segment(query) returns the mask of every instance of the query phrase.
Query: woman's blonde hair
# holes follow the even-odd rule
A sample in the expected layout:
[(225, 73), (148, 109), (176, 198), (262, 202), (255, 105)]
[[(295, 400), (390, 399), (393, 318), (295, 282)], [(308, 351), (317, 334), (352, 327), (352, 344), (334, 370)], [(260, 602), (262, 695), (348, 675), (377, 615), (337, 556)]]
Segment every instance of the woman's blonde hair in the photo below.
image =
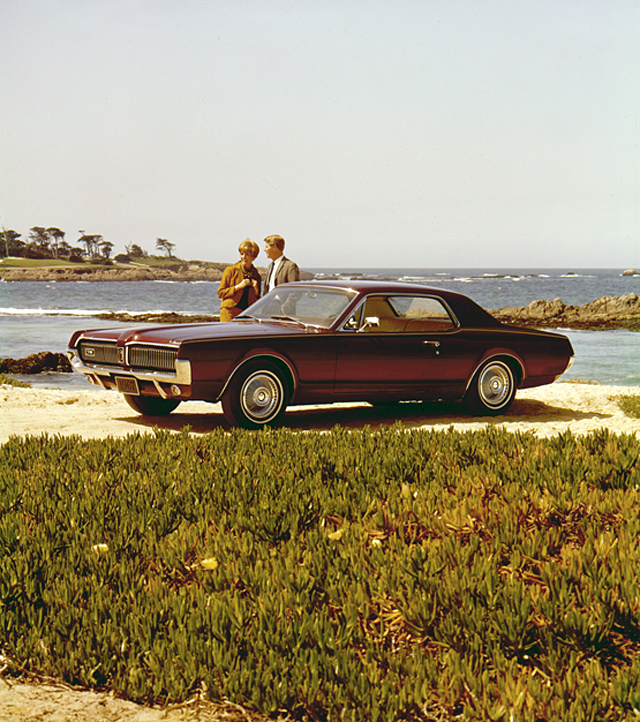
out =
[(258, 257), (259, 252), (259, 248), (257, 244), (251, 241), (247, 237), (239, 246), (239, 250), (240, 254), (246, 252), (250, 254), (254, 258)]

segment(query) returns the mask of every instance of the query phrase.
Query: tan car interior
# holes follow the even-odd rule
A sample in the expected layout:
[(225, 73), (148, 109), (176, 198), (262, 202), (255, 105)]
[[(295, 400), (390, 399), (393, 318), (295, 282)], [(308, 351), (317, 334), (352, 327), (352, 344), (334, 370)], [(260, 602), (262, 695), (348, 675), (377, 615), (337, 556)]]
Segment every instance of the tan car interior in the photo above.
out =
[(430, 318), (413, 318), (402, 316), (398, 316), (386, 298), (373, 296), (367, 299), (364, 311), (363, 319), (374, 317), (379, 319), (379, 326), (367, 326), (362, 329), (366, 332), (388, 332), (423, 333), (440, 332), (451, 330), (454, 326), (450, 319), (438, 317)]

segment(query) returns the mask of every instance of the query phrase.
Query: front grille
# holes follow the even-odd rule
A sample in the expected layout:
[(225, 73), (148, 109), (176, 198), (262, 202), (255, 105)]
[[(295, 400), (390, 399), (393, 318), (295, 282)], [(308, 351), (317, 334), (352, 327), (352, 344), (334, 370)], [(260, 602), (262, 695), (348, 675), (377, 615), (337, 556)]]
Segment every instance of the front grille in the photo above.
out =
[(116, 343), (106, 343), (87, 340), (80, 343), (79, 348), (79, 355), (83, 362), (94, 364), (107, 364), (118, 365), (118, 351)]
[(175, 372), (175, 362), (177, 354), (177, 349), (158, 347), (133, 345), (128, 347), (127, 352), (128, 365), (132, 368)]

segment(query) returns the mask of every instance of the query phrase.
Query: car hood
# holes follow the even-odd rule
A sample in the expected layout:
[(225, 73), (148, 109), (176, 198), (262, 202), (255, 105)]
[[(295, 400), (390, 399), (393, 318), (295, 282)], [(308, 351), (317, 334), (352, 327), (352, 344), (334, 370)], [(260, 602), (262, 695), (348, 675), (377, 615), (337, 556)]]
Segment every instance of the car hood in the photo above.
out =
[(327, 332), (327, 329), (316, 327), (305, 328), (297, 322), (243, 320), (224, 323), (219, 322), (167, 325), (144, 326), (122, 329), (103, 329), (82, 331), (75, 333), (69, 345), (73, 346), (80, 335), (98, 340), (111, 341), (116, 340), (120, 346), (128, 343), (169, 344), (176, 345), (196, 341), (266, 337), (271, 336), (284, 336)]

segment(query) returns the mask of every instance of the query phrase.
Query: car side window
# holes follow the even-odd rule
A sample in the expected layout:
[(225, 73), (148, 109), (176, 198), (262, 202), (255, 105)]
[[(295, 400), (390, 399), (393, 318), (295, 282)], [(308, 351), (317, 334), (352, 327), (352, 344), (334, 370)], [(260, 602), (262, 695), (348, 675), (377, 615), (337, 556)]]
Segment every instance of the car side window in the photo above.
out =
[(388, 305), (393, 309), (396, 319), (402, 322), (402, 327), (397, 330), (407, 333), (421, 333), (443, 332), (455, 328), (455, 324), (448, 311), (440, 299), (426, 296), (392, 296), (387, 298)]
[[(344, 330), (384, 333), (427, 333), (448, 331), (457, 327), (443, 303), (438, 299), (433, 297), (404, 295), (396, 296), (372, 295), (367, 298), (364, 304), (360, 305), (356, 312), (344, 325)], [(374, 323), (368, 323), (366, 319), (374, 319)]]
[[(353, 315), (344, 325), (344, 330), (359, 331), (370, 331), (393, 330), (387, 327), (396, 316), (395, 312), (388, 302), (387, 297), (379, 295), (367, 297), (366, 301), (358, 307), (357, 311)], [(366, 319), (374, 317), (379, 323), (373, 326), (367, 324)], [(384, 319), (385, 328), (381, 328)]]

